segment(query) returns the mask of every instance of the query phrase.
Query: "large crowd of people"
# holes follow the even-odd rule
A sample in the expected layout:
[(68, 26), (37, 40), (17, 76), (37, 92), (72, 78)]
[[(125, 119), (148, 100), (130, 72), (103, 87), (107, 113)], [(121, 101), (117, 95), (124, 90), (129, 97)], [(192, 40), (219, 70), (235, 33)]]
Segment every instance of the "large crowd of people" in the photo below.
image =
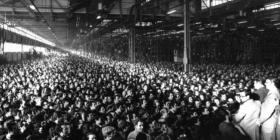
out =
[(199, 65), (194, 65), (191, 73), (182, 72), (180, 67), (170, 63), (159, 63), (147, 64), (139, 63), (133, 64), (123, 61), (118, 61), (96, 56), (90, 59), (73, 56), (69, 57), (53, 57), (16, 64), (0, 65), (0, 140), (127, 140), (260, 140), (280, 140), (279, 91), (280, 67), (271, 65), (223, 65), (219, 64)]
[[(279, 33), (274, 31), (260, 35), (262, 36), (249, 34), (246, 30), (239, 29), (238, 31), (213, 34), (197, 35), (192, 36), (191, 41), (191, 51), (190, 56), (192, 64), (218, 63), (229, 64), (261, 64), (265, 63), (270, 64), (279, 64), (278, 60), (280, 59), (280, 49), (274, 45), (280, 43), (277, 37)], [(172, 61), (179, 62), (183, 58), (184, 42), (184, 38), (183, 33), (179, 34), (167, 35), (163, 32), (155, 34), (145, 33), (138, 31), (135, 43), (135, 56), (136, 62), (142, 62), (146, 63), (162, 61), (170, 62)], [(75, 44), (77, 50), (85, 47), (85, 52), (94, 52), (98, 54), (118, 60), (128, 60), (129, 54), (129, 38), (127, 33), (122, 35), (107, 37), (103, 37), (94, 39), (90, 37), (86, 40), (81, 40)], [(180, 60), (176, 59), (177, 56)]]

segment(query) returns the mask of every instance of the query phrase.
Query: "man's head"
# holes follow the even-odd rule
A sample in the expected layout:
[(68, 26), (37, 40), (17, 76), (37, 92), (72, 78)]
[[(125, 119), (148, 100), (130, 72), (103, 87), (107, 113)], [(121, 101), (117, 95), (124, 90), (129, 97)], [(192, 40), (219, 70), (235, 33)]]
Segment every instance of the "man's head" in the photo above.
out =
[(267, 89), (272, 90), (279, 88), (279, 80), (278, 80), (274, 78), (269, 78), (267, 79), (266, 80), (265, 85)]
[(69, 123), (64, 123), (66, 124), (62, 124), (61, 127), (62, 131), (62, 135), (65, 136), (69, 135), (71, 131), (71, 128)]
[(249, 93), (248, 93), (244, 91), (237, 93), (240, 97), (240, 99), (242, 103), (245, 102), (250, 99)]
[(143, 121), (142, 121), (138, 119), (137, 120), (136, 119), (134, 123), (135, 131), (137, 131), (142, 132), (144, 127), (144, 125)]
[(97, 140), (96, 135), (93, 133), (88, 133), (87, 136), (87, 140)]
[(265, 86), (264, 85), (263, 83), (265, 83), (260, 79), (256, 79), (254, 82), (254, 87), (255, 89), (259, 89)]
[(115, 134), (115, 128), (111, 126), (106, 126), (104, 127), (103, 127), (101, 131), (102, 131), (102, 134), (104, 138), (104, 140), (112, 140)]

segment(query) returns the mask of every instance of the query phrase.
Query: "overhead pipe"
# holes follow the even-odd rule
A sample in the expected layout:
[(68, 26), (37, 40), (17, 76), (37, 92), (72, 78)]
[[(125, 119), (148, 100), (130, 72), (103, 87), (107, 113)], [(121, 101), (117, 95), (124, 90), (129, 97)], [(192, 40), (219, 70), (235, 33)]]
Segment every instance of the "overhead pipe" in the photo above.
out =
[(123, 14), (122, 5), (122, 0), (119, 0), (119, 4), (120, 14), (121, 20), (123, 18)]
[(12, 10), (13, 8), (12, 12), (14, 16), (15, 14), (15, 0), (13, 0), (13, 7)]
[(53, 0), (50, 0), (50, 5), (51, 17), (51, 21), (54, 21), (55, 20), (53, 12)]
[(31, 4), (32, 5), (35, 7), (36, 11), (36, 14), (37, 12), (43, 22), (45, 23), (50, 30), (54, 36), (56, 41), (58, 42), (57, 36), (56, 35), (53, 30), (53, 29), (49, 23), (47, 19), (46, 21), (46, 19), (43, 15), (39, 10), (37, 6), (36, 6), (32, 0), (29, 0), (29, 1)]
[(25, 6), (28, 11), (29, 11), (30, 15), (30, 16), (35, 17), (37, 17), (36, 13), (31, 9), (26, 1), (27, 0), (22, 0), (20, 1), (23, 6)]
[(53, 0), (56, 2), (54, 3), (58, 3), (57, 4), (60, 8), (64, 9), (64, 8), (58, 0)]
[(3, 3), (0, 4), (0, 6), (6, 5), (5, 4), (11, 1), (9, 0), (5, 0), (1, 2)]

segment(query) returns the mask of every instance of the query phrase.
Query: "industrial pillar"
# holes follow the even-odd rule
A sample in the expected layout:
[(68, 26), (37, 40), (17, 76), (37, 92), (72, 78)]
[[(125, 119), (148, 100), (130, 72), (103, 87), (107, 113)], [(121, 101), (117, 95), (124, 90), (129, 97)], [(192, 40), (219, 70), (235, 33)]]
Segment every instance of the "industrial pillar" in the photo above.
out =
[(4, 53), (4, 48), (5, 38), (5, 34), (4, 23), (2, 28), (1, 26), (0, 29), (0, 55), (3, 55)]
[(21, 60), (23, 60), (23, 52), (24, 54), (23, 47), (23, 37), (21, 37), (21, 42), (20, 40), (21, 44)]
[(191, 72), (191, 59), (189, 58), (191, 58), (190, 54), (191, 56), (191, 47), (190, 30), (190, 13), (189, 0), (184, 0), (184, 55), (183, 60), (184, 68), (184, 72)]
[(131, 63), (135, 63), (135, 43), (136, 45), (135, 40), (136, 42), (135, 37), (136, 37), (135, 28), (133, 27), (131, 27), (129, 31), (129, 60)]

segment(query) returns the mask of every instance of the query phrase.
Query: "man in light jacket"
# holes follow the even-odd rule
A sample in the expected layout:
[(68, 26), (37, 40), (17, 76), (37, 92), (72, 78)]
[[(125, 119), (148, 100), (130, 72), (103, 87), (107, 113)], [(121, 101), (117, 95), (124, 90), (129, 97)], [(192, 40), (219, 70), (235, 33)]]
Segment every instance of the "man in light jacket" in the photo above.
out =
[(234, 120), (242, 129), (251, 139), (252, 140), (258, 140), (259, 136), (258, 131), (258, 126), (256, 123), (258, 119), (260, 111), (261, 104), (260, 101), (256, 101), (252, 99), (250, 99), (250, 94), (244, 91), (239, 93), (241, 101), (241, 103), (240, 107), (238, 111), (234, 116)]
[(265, 84), (267, 89), (269, 90), (269, 91), (263, 102), (261, 106), (261, 111), (259, 119), (257, 123), (260, 125), (261, 125), (261, 136), (262, 140), (277, 140), (276, 136), (276, 132), (277, 118), (276, 108), (279, 104), (280, 97), (279, 93), (279, 89), (275, 86), (275, 79), (267, 79)]

